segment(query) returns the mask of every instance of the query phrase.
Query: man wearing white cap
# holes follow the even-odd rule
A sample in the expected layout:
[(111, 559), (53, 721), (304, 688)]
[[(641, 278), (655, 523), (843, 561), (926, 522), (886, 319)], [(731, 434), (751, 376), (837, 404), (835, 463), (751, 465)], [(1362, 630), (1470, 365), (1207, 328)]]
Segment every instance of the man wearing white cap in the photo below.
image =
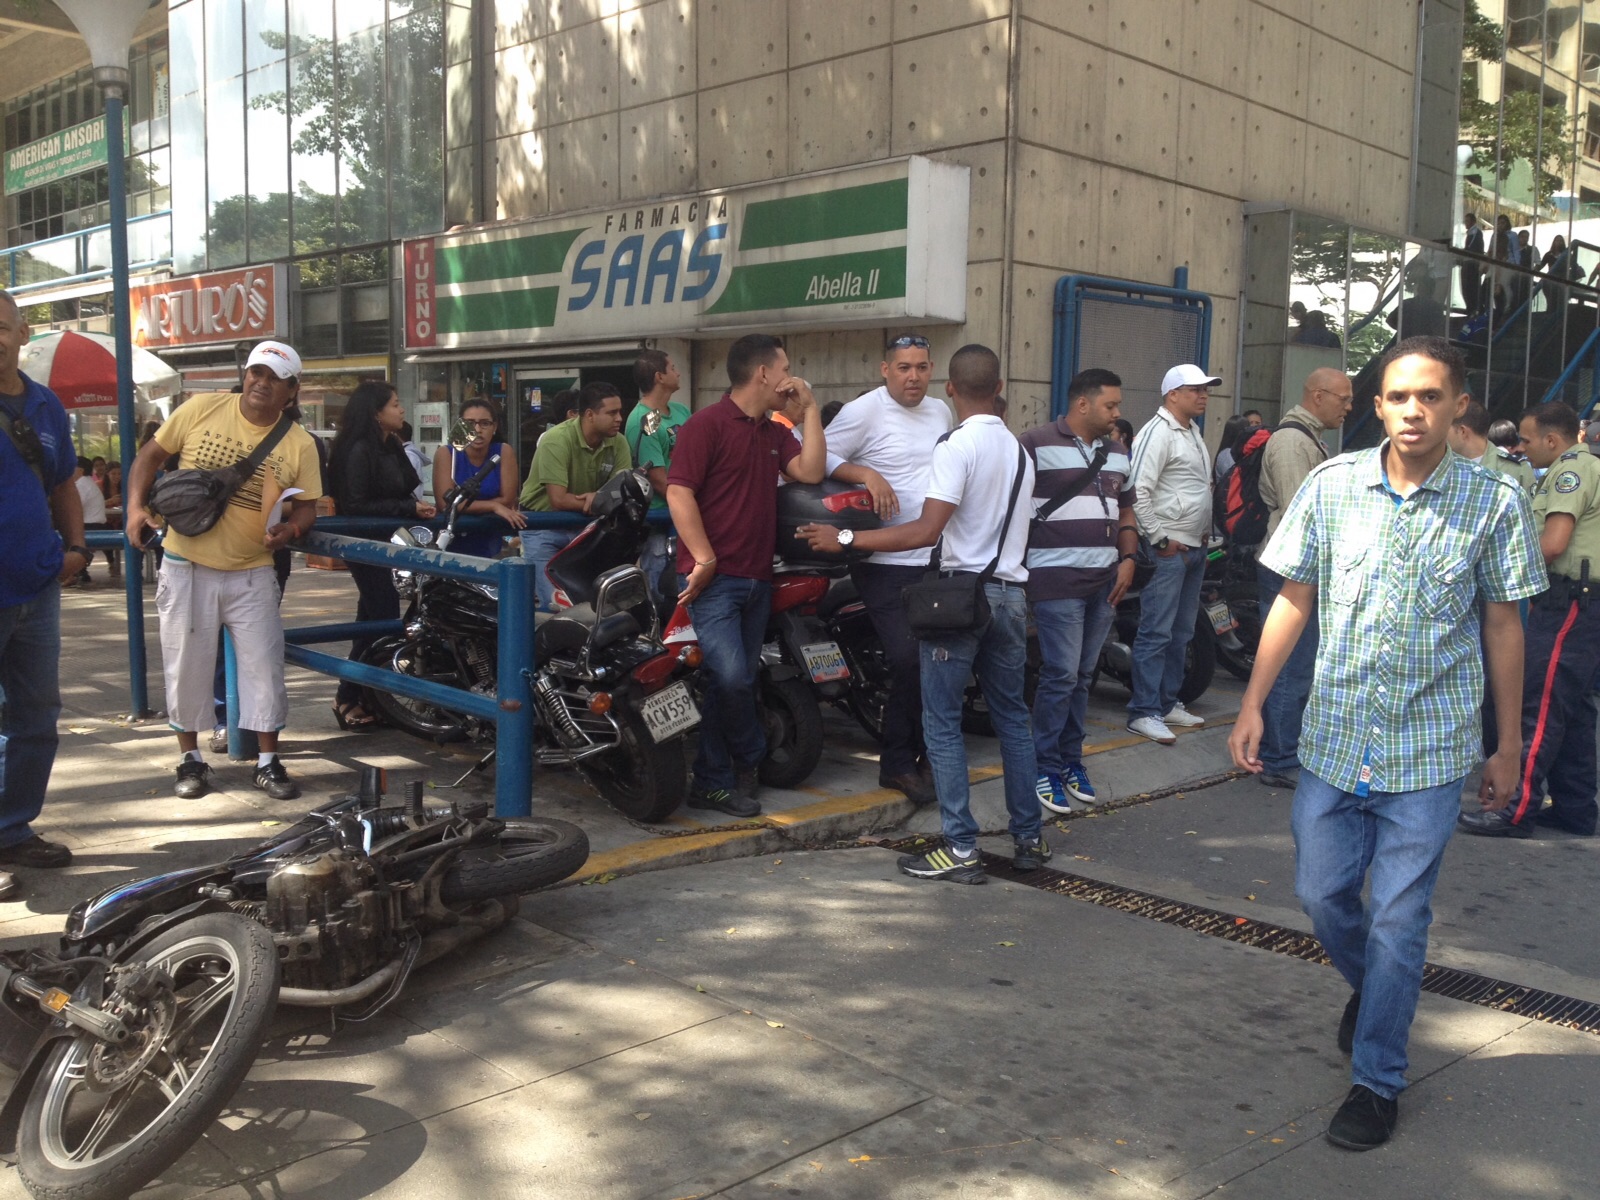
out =
[[(259, 342), (247, 360), (242, 393), (196, 394), (177, 409), (135, 459), (127, 490), (127, 535), (136, 545), (158, 520), (147, 507), (148, 492), (164, 460), (176, 453), (180, 467), (213, 470), (236, 464), (271, 436), (279, 437), (253, 476), (232, 496), (218, 522), (203, 534), (189, 537), (168, 529), (157, 595), (169, 722), (176, 731), (182, 756), (176, 775), (175, 794), (186, 799), (204, 794), (210, 787), (210, 769), (199, 748), (199, 730), (212, 727), (213, 677), (219, 628), (226, 627), (234, 640), (239, 672), (240, 726), (256, 733), (261, 752), (252, 783), (275, 799), (292, 799), (300, 793), (277, 756), (278, 732), (287, 721), (283, 633), (272, 553), (310, 530), (323, 486), (313, 437), (291, 419), (279, 430), (284, 414), (298, 396), (301, 361), (294, 349), (278, 341)], [(269, 527), (268, 520), (278, 498), (289, 489), (300, 489), (284, 508), (283, 518)]]
[(1162, 382), (1163, 405), (1136, 437), (1131, 465), (1136, 495), (1134, 506), (1138, 527), (1155, 551), (1155, 573), (1140, 595), (1140, 625), (1132, 651), (1132, 694), (1129, 705), (1129, 731), (1164, 745), (1176, 741), (1171, 726), (1202, 726), (1204, 719), (1188, 712), (1176, 695), (1184, 675), (1186, 649), (1195, 629), (1205, 562), (1204, 544), (1212, 523), (1211, 458), (1195, 420), (1205, 413), (1210, 389), (1221, 381), (1192, 363), (1169, 369)]

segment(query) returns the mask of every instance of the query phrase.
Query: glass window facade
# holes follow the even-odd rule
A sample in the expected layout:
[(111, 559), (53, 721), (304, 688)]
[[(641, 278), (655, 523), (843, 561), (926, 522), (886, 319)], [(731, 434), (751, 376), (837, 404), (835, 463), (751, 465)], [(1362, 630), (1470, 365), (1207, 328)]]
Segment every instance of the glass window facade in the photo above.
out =
[[(185, 180), (205, 182), (175, 201), (176, 270), (197, 271), (289, 257), (303, 260), (301, 277), (323, 278), (330, 252), (375, 245), (444, 227), (444, 17), (442, 0), (171, 0), (168, 20), (174, 57), (173, 122), (184, 130), (172, 171)], [(186, 62), (176, 69), (180, 46)]]

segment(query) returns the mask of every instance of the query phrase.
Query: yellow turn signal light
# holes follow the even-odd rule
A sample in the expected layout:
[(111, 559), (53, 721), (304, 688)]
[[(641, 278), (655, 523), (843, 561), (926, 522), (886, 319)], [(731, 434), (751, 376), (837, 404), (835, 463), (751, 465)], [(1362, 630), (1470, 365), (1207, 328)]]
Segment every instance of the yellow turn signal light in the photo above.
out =
[(603, 715), (609, 712), (613, 703), (612, 697), (609, 693), (599, 692), (592, 695), (589, 701), (588, 706), (591, 712), (597, 715)]
[(700, 645), (691, 645), (683, 650), (680, 656), (682, 662), (690, 668), (697, 668), (702, 664), (704, 655)]

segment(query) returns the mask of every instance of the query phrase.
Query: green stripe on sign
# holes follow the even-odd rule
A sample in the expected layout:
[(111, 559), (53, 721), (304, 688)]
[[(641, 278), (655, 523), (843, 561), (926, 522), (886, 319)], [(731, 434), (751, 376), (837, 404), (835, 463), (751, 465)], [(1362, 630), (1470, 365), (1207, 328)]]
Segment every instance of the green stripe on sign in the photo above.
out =
[(567, 252), (571, 245), (585, 230), (580, 228), (507, 240), (438, 246), (435, 252), (436, 273), (440, 284), (453, 284), (556, 273), (562, 270)]
[(739, 247), (742, 251), (900, 230), (907, 228), (908, 180), (903, 178), (884, 182), (753, 203), (746, 208)]
[(438, 329), (441, 334), (461, 334), (552, 327), (555, 323), (559, 285), (515, 291), (448, 297), (443, 295), (437, 299)]
[(707, 310), (708, 314), (740, 313), (899, 298), (906, 293), (906, 248), (902, 246), (882, 250), (736, 267), (722, 296)]

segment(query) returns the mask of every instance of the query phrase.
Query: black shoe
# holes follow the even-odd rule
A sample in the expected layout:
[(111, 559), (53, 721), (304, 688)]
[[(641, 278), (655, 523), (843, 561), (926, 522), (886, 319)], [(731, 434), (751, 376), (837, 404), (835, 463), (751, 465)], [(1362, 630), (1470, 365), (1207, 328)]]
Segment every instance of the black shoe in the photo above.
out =
[(1353, 1040), (1359, 1013), (1361, 993), (1353, 993), (1345, 1008), (1338, 1027), (1337, 1042), (1339, 1048), (1347, 1057), (1353, 1053)]
[(1330, 1123), (1326, 1133), (1327, 1139), (1334, 1144), (1350, 1150), (1363, 1151), (1381, 1146), (1392, 1136), (1397, 1122), (1398, 1106), (1395, 1100), (1385, 1099), (1363, 1085), (1354, 1085)]
[(300, 794), (300, 789), (289, 776), (280, 759), (275, 757), (265, 766), (258, 766), (253, 777), (253, 786), (264, 791), (273, 799), (286, 800), (297, 798)]
[(901, 791), (916, 806), (920, 808), (936, 801), (936, 794), (933, 788), (915, 771), (895, 776), (880, 775), (878, 783), (881, 788)]
[(762, 806), (756, 801), (730, 789), (715, 789), (710, 791), (693, 790), (685, 803), (690, 808), (715, 810), (735, 817), (748, 818), (760, 815)]
[(1013, 870), (1020, 872), (1029, 872), (1040, 869), (1054, 855), (1042, 835), (1034, 842), (1014, 841)]
[(1256, 776), (1257, 782), (1263, 786), (1277, 790), (1286, 790), (1292, 792), (1297, 790), (1297, 778), (1288, 771), (1276, 771), (1268, 769)]
[(185, 758), (179, 765), (176, 772), (175, 793), (179, 798), (197, 798), (207, 793), (211, 786), (211, 768), (206, 762)]
[(208, 748), (211, 753), (222, 755), (226, 755), (229, 749), (227, 727), (224, 725), (215, 727), (209, 737)]
[(759, 764), (736, 769), (736, 789), (738, 793), (747, 798), (756, 806), (756, 812), (759, 812), (759, 799), (761, 788), (759, 773)]
[(1596, 830), (1593, 824), (1576, 824), (1570, 823), (1558, 815), (1556, 808), (1552, 806), (1538, 810), (1534, 815), (1534, 820), (1537, 826), (1556, 829), (1580, 837), (1594, 837)]
[(36, 868), (57, 868), (69, 865), (72, 859), (71, 852), (65, 845), (49, 842), (34, 834), (25, 841), (0, 849), (0, 864), (8, 866), (20, 866)]
[(1464, 812), (1458, 815), (1457, 827), (1464, 833), (1480, 836), (1527, 839), (1533, 836), (1532, 822), (1520, 823), (1513, 821), (1506, 810), (1492, 811)]
[(987, 879), (980, 856), (976, 851), (964, 858), (941, 846), (920, 855), (905, 855), (896, 860), (900, 872), (916, 878), (941, 880), (973, 885), (985, 884)]

